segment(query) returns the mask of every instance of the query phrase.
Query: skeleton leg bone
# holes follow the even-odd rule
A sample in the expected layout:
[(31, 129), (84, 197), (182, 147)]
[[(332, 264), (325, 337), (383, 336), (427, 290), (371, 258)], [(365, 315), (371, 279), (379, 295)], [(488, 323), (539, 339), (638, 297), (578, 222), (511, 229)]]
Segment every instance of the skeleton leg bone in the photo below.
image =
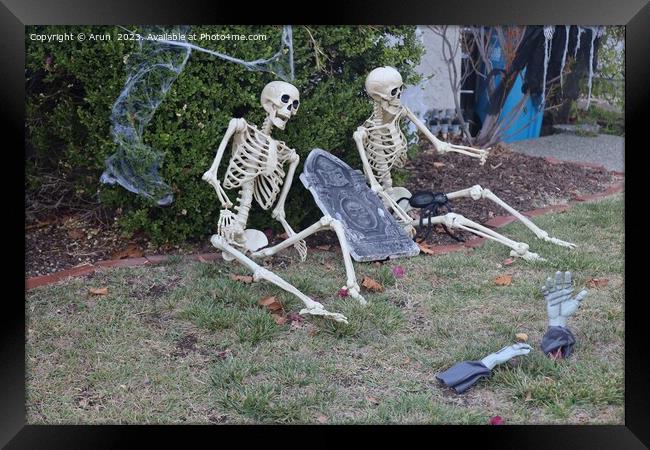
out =
[(540, 239), (561, 246), (571, 248), (576, 248), (575, 244), (571, 243), (549, 236), (547, 232), (538, 227), (526, 217), (507, 204), (488, 189), (484, 189), (479, 185), (475, 185), (470, 188), (450, 193), (446, 195), (450, 200), (455, 198), (470, 197), (474, 200), (485, 198), (490, 200), (506, 210), (520, 221), (536, 235)]
[(253, 273), (254, 282), (262, 279), (272, 283), (284, 290), (296, 296), (304, 303), (306, 307), (300, 311), (300, 315), (307, 314), (329, 317), (338, 322), (348, 323), (347, 318), (341, 314), (328, 312), (322, 304), (313, 300), (301, 292), (296, 288), (272, 272), (260, 266), (241, 252), (226, 242), (223, 237), (215, 234), (211, 238), (212, 245), (223, 252), (231, 254), (238, 261), (249, 268)]
[(362, 304), (366, 304), (366, 301), (360, 293), (360, 288), (357, 282), (352, 261), (343, 226), (341, 222), (329, 216), (324, 216), (319, 221), (302, 231), (292, 236), (275, 246), (258, 251), (252, 254), (251, 257), (271, 256), (305, 238), (320, 231), (327, 230), (331, 230), (336, 233), (340, 243), (346, 271), (346, 287), (349, 295), (357, 300)]
[[(461, 215), (454, 213), (448, 213), (442, 216), (437, 216), (430, 219), (430, 224), (442, 224), (450, 228), (461, 229), (491, 240), (498, 242), (511, 248), (510, 255), (514, 257), (520, 257), (528, 261), (543, 260), (538, 254), (528, 251), (529, 247), (527, 244), (514, 241), (490, 229), (468, 219)], [(419, 219), (413, 219), (413, 225), (419, 224)]]

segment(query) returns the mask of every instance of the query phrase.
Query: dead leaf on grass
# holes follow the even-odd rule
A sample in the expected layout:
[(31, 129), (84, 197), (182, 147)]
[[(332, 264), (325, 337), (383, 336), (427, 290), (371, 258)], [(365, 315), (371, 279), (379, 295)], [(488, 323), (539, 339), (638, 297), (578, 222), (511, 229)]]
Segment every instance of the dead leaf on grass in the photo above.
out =
[(234, 281), (237, 281), (242, 282), (248, 284), (253, 283), (253, 281), (254, 281), (252, 276), (244, 275), (230, 275), (230, 279)]
[(265, 307), (269, 310), (275, 312), (275, 311), (279, 311), (283, 309), (283, 307), (280, 301), (274, 296), (268, 296), (263, 298), (258, 301), (258, 305)]
[(283, 325), (287, 322), (287, 318), (280, 314), (276, 313), (275, 312), (272, 316), (274, 320), (277, 325)]
[(91, 288), (89, 289), (89, 293), (95, 295), (107, 295), (108, 293), (108, 287), (105, 287), (101, 288)]
[(512, 282), (512, 275), (500, 275), (502, 276), (498, 276), (494, 279), (494, 283), (499, 286), (509, 286)]
[(422, 253), (431, 255), (435, 254), (435, 253), (430, 246), (425, 243), (421, 242), (417, 243)]
[(332, 246), (330, 245), (319, 245), (314, 248), (324, 251), (328, 251), (330, 250)]
[(521, 342), (526, 342), (528, 339), (528, 335), (525, 333), (517, 333), (515, 336), (516, 339)]
[(376, 398), (372, 396), (367, 396), (366, 398), (371, 404), (375, 405), (379, 405), (380, 403), (380, 401)]
[(375, 280), (367, 276), (364, 276), (362, 280), (361, 286), (370, 291), (377, 292), (381, 292), (384, 290), (382, 286)]
[(586, 282), (587, 286), (591, 288), (604, 287), (608, 285), (609, 281), (608, 279), (602, 278), (591, 278)]

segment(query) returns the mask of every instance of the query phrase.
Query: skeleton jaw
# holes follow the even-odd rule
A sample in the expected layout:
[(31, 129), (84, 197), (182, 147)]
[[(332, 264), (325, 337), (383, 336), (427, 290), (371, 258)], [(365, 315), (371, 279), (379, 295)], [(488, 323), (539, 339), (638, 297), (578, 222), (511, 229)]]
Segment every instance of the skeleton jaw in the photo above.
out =
[(281, 130), (284, 130), (287, 122), (288, 122), (289, 118), (289, 116), (283, 116), (281, 115), (276, 113), (269, 116), (272, 124), (277, 128)]
[(383, 111), (391, 116), (397, 115), (401, 111), (402, 106), (399, 100), (395, 101), (382, 99), (379, 103)]

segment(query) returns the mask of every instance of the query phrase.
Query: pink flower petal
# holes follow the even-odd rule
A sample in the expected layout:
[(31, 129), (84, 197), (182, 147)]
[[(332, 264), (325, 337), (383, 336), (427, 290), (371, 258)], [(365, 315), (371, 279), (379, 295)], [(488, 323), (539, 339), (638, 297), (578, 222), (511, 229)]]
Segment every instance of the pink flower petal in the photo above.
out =
[(403, 278), (405, 275), (405, 270), (403, 267), (398, 265), (399, 266), (395, 266), (392, 270), (393, 274), (396, 278)]
[(503, 419), (499, 416), (498, 415), (490, 418), (489, 424), (492, 425), (503, 425), (504, 423)]
[(338, 292), (338, 296), (341, 297), (347, 297), (348, 295), (348, 289), (344, 287), (345, 288), (341, 288)]

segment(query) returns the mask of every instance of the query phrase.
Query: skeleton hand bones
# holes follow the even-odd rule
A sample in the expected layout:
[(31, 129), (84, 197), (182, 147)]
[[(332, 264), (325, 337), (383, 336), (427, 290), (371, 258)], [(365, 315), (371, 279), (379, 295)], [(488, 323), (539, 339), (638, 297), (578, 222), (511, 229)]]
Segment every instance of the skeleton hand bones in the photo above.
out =
[(217, 172), (210, 169), (203, 174), (202, 179), (210, 184), (215, 188), (217, 196), (220, 202), (224, 208), (229, 209), (233, 207), (233, 204), (227, 196), (221, 185), (221, 182), (217, 178)]
[(449, 152), (454, 152), (463, 154), (480, 159), (480, 165), (484, 165), (486, 161), (489, 154), (487, 150), (478, 149), (470, 147), (460, 145), (456, 145), (452, 144), (436, 139), (437, 142), (433, 142), (435, 146), (436, 150), (442, 154)]

